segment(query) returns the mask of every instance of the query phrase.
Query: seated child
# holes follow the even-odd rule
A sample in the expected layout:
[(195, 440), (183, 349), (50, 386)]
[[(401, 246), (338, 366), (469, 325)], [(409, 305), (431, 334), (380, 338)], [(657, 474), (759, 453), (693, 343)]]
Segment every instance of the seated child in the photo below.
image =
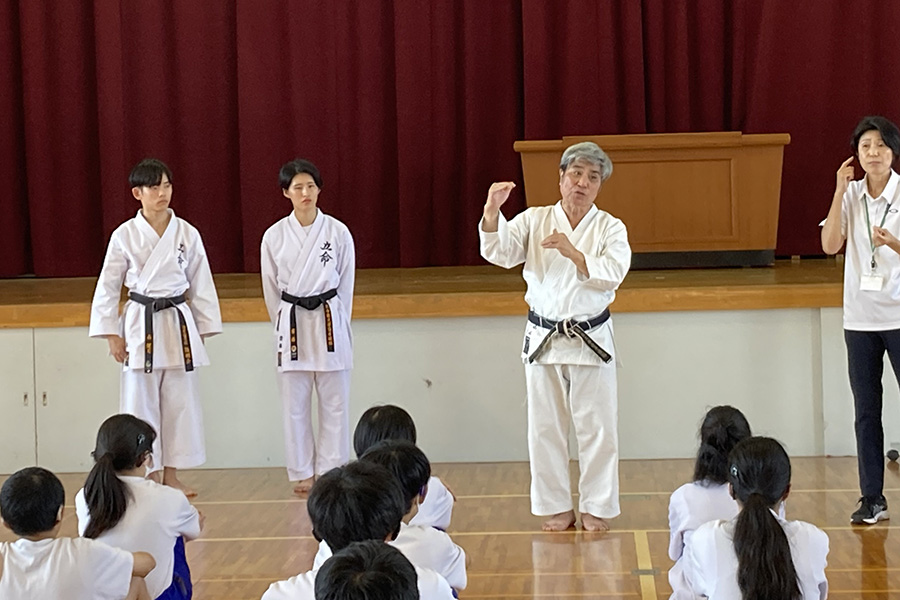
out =
[(730, 406), (717, 406), (707, 412), (700, 429), (700, 445), (695, 465), (693, 481), (681, 486), (672, 494), (669, 505), (669, 520), (670, 534), (669, 557), (676, 562), (669, 572), (669, 582), (673, 590), (670, 600), (689, 600), (695, 598), (683, 574), (683, 551), (685, 543), (699, 525), (712, 520), (734, 518), (738, 512), (738, 506), (730, 493), (728, 482), (728, 454), (738, 442), (751, 436), (750, 427), (744, 415), (737, 409)]
[(201, 516), (181, 491), (145, 478), (156, 434), (148, 423), (129, 414), (111, 416), (100, 426), (93, 455), (95, 462), (82, 490), (77, 493), (75, 501), (79, 533), (84, 537), (99, 540), (111, 546), (125, 550), (149, 552), (154, 558), (157, 566), (144, 578), (151, 597), (162, 600), (186, 600), (192, 597), (191, 578), (185, 555), (184, 543), (199, 536), (201, 529)]
[(156, 566), (153, 557), (145, 552), (130, 553), (93, 540), (58, 537), (66, 494), (61, 481), (52, 473), (36, 466), (17, 471), (0, 488), (0, 516), (4, 525), (20, 537), (13, 543), (0, 543), (0, 597), (4, 600), (145, 600), (150, 598), (143, 578)]
[[(462, 590), (467, 586), (466, 555), (463, 549), (453, 542), (449, 535), (438, 529), (407, 524), (416, 513), (419, 502), (426, 493), (430, 475), (430, 464), (422, 451), (411, 442), (394, 440), (385, 440), (368, 449), (362, 457), (360, 462), (373, 462), (387, 468), (399, 482), (404, 493), (405, 516), (400, 531), (395, 540), (390, 543), (402, 551), (414, 565), (431, 569), (442, 575), (455, 590)], [(321, 543), (314, 565), (319, 566), (332, 554), (326, 543)]]
[(351, 544), (326, 561), (316, 575), (315, 584), (316, 600), (418, 600), (417, 578), (415, 569), (406, 557), (398, 550), (380, 541), (370, 540)]
[[(415, 444), (417, 440), (416, 427), (409, 413), (400, 407), (392, 405), (370, 407), (361, 416), (354, 433), (354, 450), (358, 458), (362, 456), (368, 448), (381, 441), (390, 439), (405, 440)], [(438, 477), (432, 476), (429, 480), (426, 494), (410, 524), (420, 526), (430, 526), (445, 530), (449, 528), (455, 498), (452, 492)]]
[[(371, 540), (388, 541), (395, 539), (400, 529), (405, 509), (404, 495), (398, 482), (385, 468), (373, 463), (359, 461), (331, 470), (317, 480), (310, 491), (307, 506), (315, 538), (337, 552), (356, 542)], [(312, 600), (315, 596), (315, 581), (318, 569), (314, 569), (286, 580), (272, 583), (261, 600)], [(449, 600), (454, 597), (451, 588), (443, 577), (429, 569), (415, 567), (420, 599), (425, 600)]]
[(828, 536), (812, 524), (800, 521), (787, 521), (776, 514), (790, 491), (791, 467), (789, 458), (782, 445), (772, 438), (750, 437), (737, 444), (730, 455), (729, 483), (741, 510), (735, 519), (711, 521), (697, 528), (685, 547), (685, 575), (695, 595), (720, 600), (744, 600), (755, 599), (778, 600), (824, 600), (827, 596), (826, 562), (829, 546)]

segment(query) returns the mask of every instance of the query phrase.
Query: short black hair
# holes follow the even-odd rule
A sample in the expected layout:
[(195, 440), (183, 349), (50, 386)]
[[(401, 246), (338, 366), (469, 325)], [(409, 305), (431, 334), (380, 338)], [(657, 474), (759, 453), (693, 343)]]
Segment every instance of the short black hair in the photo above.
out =
[(404, 496), (399, 483), (387, 469), (375, 463), (358, 461), (331, 470), (318, 479), (309, 493), (307, 508), (312, 524), (314, 537), (320, 541), (324, 540), (334, 553), (354, 542), (372, 540), (384, 541), (388, 536), (396, 536), (399, 532), (402, 518), (406, 514)]
[(279, 179), (280, 185), (283, 190), (287, 190), (295, 176), (302, 173), (309, 174), (313, 179), (317, 187), (322, 188), (322, 179), (318, 168), (311, 162), (304, 159), (297, 158), (287, 163), (280, 168)]
[(30, 467), (21, 470), (9, 477), (0, 490), (0, 516), (15, 534), (21, 536), (31, 536), (50, 531), (56, 526), (59, 511), (65, 501), (65, 492), (62, 483), (51, 471), (38, 467)]
[(371, 407), (364, 412), (357, 423), (353, 439), (354, 451), (359, 459), (369, 448), (384, 440), (404, 440), (415, 444), (417, 440), (417, 434), (415, 424), (409, 413), (402, 408), (394, 405), (381, 405)]
[(851, 149), (854, 155), (858, 158), (858, 148), (861, 137), (868, 131), (877, 130), (880, 134), (885, 144), (892, 151), (894, 162), (900, 157), (900, 131), (894, 123), (882, 116), (865, 116), (859, 123), (855, 129), (851, 141)]
[(146, 158), (139, 162), (132, 170), (129, 176), (129, 182), (132, 187), (152, 187), (160, 184), (162, 180), (164, 173), (171, 184), (173, 180), (172, 173), (168, 166), (160, 160), (152, 158)]
[(418, 589), (418, 577), (414, 567), (401, 551), (381, 541), (370, 540), (351, 544), (325, 561), (315, 576), (315, 600), (418, 600), (420, 597)]
[(415, 499), (418, 495), (422, 494), (431, 476), (431, 470), (430, 463), (424, 453), (413, 443), (400, 440), (385, 440), (368, 449), (361, 458), (361, 462), (373, 462), (382, 466), (389, 470), (400, 483), (406, 503), (406, 513), (410, 510)]

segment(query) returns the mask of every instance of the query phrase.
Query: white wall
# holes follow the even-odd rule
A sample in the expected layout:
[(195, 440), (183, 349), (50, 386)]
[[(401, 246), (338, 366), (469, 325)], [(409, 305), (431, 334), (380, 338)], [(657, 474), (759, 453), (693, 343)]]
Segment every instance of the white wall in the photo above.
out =
[[(847, 377), (840, 309), (787, 309), (783, 310), (632, 313), (614, 315), (620, 360), (619, 433), (622, 458), (690, 457), (695, 453), (697, 428), (707, 407), (729, 403), (745, 411), (755, 432), (782, 439), (792, 455), (855, 454), (852, 403)], [(416, 419), (421, 446), (434, 462), (526, 460), (524, 371), (519, 358), (524, 317), (475, 317), (461, 318), (361, 320), (354, 322), (355, 366), (352, 385), (351, 421), (372, 404), (393, 403), (406, 407)], [(86, 328), (3, 330), (0, 367), (0, 423), (18, 423), (12, 431), (21, 434), (22, 424), (37, 423), (38, 462), (57, 471), (84, 470), (99, 422), (117, 409), (119, 368), (106, 354), (105, 341), (88, 339)], [(200, 369), (210, 468), (283, 465), (282, 431), (269, 326), (265, 323), (226, 323), (224, 334), (208, 341), (213, 366)], [(889, 367), (885, 377), (885, 441), (900, 446), (900, 394)], [(27, 435), (14, 441), (5, 435), (0, 447), (7, 460), (0, 465), (7, 472), (34, 454)], [(23, 415), (23, 391), (31, 393), (34, 418)], [(40, 405), (42, 391), (49, 391), (49, 406)]]

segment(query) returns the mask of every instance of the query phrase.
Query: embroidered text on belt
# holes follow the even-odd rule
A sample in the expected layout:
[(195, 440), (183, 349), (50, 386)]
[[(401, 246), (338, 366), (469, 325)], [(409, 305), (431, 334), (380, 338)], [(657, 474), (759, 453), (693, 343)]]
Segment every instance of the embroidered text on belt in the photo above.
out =
[(168, 298), (154, 298), (133, 292), (129, 292), (130, 299), (144, 306), (144, 328), (145, 332), (144, 345), (144, 373), (152, 373), (154, 344), (153, 323), (153, 314), (169, 308), (175, 308), (178, 315), (184, 361), (186, 371), (193, 371), (192, 353), (189, 333), (184, 316), (177, 306), (185, 302), (185, 294)]
[(282, 292), (281, 297), (282, 300), (291, 304), (292, 306), (290, 313), (290, 332), (291, 360), (297, 361), (298, 357), (297, 334), (296, 316), (295, 309), (298, 306), (310, 311), (317, 309), (319, 306), (323, 306), (325, 315), (326, 341), (328, 352), (334, 352), (334, 340), (332, 314), (328, 301), (337, 295), (337, 289), (335, 288), (318, 295), (303, 297), (299, 297), (291, 295), (286, 292)]
[(595, 342), (586, 332), (606, 322), (611, 317), (610, 312), (608, 308), (599, 315), (587, 321), (578, 321), (571, 319), (555, 321), (540, 317), (530, 309), (527, 320), (536, 325), (551, 330), (544, 338), (532, 354), (528, 356), (529, 364), (534, 362), (545, 349), (549, 341), (554, 335), (563, 334), (571, 338), (578, 337), (598, 356), (607, 364), (612, 360), (612, 356)]

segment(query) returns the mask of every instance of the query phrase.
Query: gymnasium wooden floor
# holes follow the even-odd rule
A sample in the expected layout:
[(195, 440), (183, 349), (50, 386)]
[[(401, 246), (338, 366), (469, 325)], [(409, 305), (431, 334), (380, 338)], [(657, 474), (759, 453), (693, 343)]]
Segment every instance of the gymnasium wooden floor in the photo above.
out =
[[(621, 516), (613, 521), (613, 530), (606, 535), (577, 532), (540, 533), (540, 520), (529, 513), (527, 463), (436, 464), (433, 469), (458, 495), (450, 532), (471, 558), (468, 588), (459, 595), (464, 599), (538, 598), (591, 599), (630, 598), (645, 600), (668, 598), (667, 505), (670, 492), (689, 479), (693, 467), (691, 460), (643, 460), (621, 462)], [(184, 480), (201, 490), (195, 505), (208, 516), (202, 538), (187, 545), (197, 600), (258, 600), (270, 582), (288, 577), (309, 568), (316, 548), (303, 500), (292, 497), (282, 468), (235, 470), (199, 470), (185, 473)], [(787, 505), (788, 518), (810, 521), (827, 531), (831, 541), (828, 574), (831, 598), (882, 600), (900, 597), (900, 535), (890, 521), (867, 528), (850, 528), (849, 518), (858, 496), (855, 458), (794, 458), (793, 463), (793, 489)], [(75, 521), (72, 499), (84, 481), (84, 474), (61, 475), (69, 499), (62, 534), (75, 536)], [(886, 474), (886, 495), (892, 507), (900, 507), (900, 472), (895, 464), (889, 464)], [(0, 533), (0, 541), (11, 540), (8, 530)]]

